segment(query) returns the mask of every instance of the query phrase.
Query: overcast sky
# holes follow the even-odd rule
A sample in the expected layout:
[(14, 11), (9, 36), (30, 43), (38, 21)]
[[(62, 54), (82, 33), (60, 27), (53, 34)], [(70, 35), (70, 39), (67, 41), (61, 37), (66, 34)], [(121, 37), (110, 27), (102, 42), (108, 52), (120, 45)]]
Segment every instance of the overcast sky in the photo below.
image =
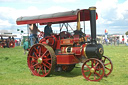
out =
[[(98, 15), (97, 26), (97, 34), (104, 34), (105, 29), (108, 29), (108, 33), (110, 34), (117, 33), (124, 34), (127, 30), (128, 32), (128, 0), (0, 0), (0, 32), (4, 32), (5, 31), (15, 33), (15, 34), (18, 33), (17, 30), (18, 28), (24, 30), (26, 33), (26, 25), (16, 25), (16, 19), (21, 16), (29, 16), (45, 14), (53, 13), (58, 12), (74, 10), (79, 9), (87, 9), (92, 6), (96, 6)], [(88, 21), (86, 24), (86, 33), (89, 34), (90, 27)], [(57, 29), (57, 25), (53, 25), (53, 30), (55, 31), (59, 30)], [(43, 30), (44, 26), (39, 26), (40, 30), (44, 31)], [(76, 24), (71, 24), (73, 28)], [(74, 30), (76, 29), (75, 27)]]

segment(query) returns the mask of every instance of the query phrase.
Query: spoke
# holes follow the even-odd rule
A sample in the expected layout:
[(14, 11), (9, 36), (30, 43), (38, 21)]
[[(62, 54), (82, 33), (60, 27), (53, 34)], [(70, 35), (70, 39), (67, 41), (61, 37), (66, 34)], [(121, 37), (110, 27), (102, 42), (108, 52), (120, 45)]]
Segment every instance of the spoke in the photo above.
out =
[(112, 69), (110, 69), (106, 67), (105, 68), (110, 71)]
[(96, 80), (96, 75), (94, 73), (94, 80)]
[(41, 69), (41, 66), (38, 71), (38, 75)]
[(86, 64), (85, 64), (90, 70), (92, 68), (90, 67)]
[(46, 50), (41, 57), (43, 57), (48, 51), (49, 50)]
[(88, 77), (88, 79), (91, 75), (91, 71)]
[(39, 53), (38, 51), (37, 48), (34, 47), (34, 48), (37, 53), (38, 55)]
[(103, 63), (105, 63), (106, 57), (104, 57)]
[(34, 53), (38, 59), (37, 53), (34, 52)]
[(44, 66), (45, 74), (46, 72), (46, 67)]
[(108, 63), (103, 65), (105, 65), (105, 66), (110, 64), (112, 63)]
[(38, 62), (36, 60), (32, 60), (31, 62)]
[(89, 72), (91, 70), (84, 70), (84, 72)]
[(98, 71), (103, 70), (103, 68), (97, 68), (99, 69), (95, 69)]
[(93, 61), (91, 59), (91, 66), (93, 69)]
[(43, 68), (41, 68), (42, 70), (43, 75), (44, 73), (44, 72)]
[(45, 56), (49, 56), (51, 54), (49, 53)]
[(48, 59), (43, 59), (43, 61), (48, 61), (52, 59), (50, 58), (46, 58)]
[(39, 65), (38, 64), (38, 63), (31, 66), (32, 67)]
[(100, 77), (102, 76), (98, 73), (96, 71), (95, 74), (99, 76)]
[(99, 62), (98, 61), (94, 68), (96, 69), (97, 65), (98, 67)]
[(31, 58), (37, 59), (37, 58), (33, 56), (28, 56)]
[(41, 48), (39, 46), (38, 50), (39, 52), (39, 56), (41, 56)]
[(51, 67), (51, 64), (49, 62), (45, 61), (50, 67)]
[(45, 66), (43, 67), (48, 67), (46, 68), (50, 69), (50, 67), (43, 63), (41, 63)]

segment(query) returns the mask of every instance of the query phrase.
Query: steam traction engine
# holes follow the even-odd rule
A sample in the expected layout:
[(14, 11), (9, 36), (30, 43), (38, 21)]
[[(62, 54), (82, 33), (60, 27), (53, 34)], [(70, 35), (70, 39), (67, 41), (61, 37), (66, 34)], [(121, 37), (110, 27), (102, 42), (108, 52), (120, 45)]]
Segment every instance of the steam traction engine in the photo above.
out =
[[(6, 48), (5, 47), (12, 48), (16, 47), (15, 46), (14, 36), (17, 36), (15, 35), (9, 35), (5, 34), (7, 35), (4, 34), (2, 35), (0, 35), (0, 48), (4, 48), (2, 47)], [(9, 37), (5, 39), (3, 37)]]
[[(31, 71), (33, 75), (43, 77), (48, 76), (57, 69), (57, 71), (60, 67), (61, 71), (69, 72), (72, 71), (76, 64), (81, 62), (83, 63), (82, 68), (82, 74), (86, 80), (91, 81), (99, 81), (103, 76), (107, 76), (112, 72), (113, 66), (111, 61), (108, 57), (104, 56), (103, 57), (104, 52), (103, 47), (101, 44), (97, 44), (96, 37), (96, 19), (98, 19), (98, 18), (95, 7), (91, 7), (88, 9), (86, 9), (68, 12), (64, 12), (53, 14), (53, 16), (52, 17), (44, 18), (38, 19), (40, 18), (34, 20), (32, 19), (27, 20), (26, 17), (19, 18), (17, 20), (17, 24), (29, 24), (34, 22), (36, 23), (45, 24), (52, 21), (53, 24), (59, 23), (74, 22), (76, 21), (77, 23), (77, 29), (72, 36), (68, 31), (63, 31), (58, 34), (54, 34), (51, 36), (41, 39), (39, 43), (32, 46), (29, 51), (27, 59), (28, 66)], [(86, 36), (85, 35), (80, 29), (80, 21), (88, 21), (86, 20), (90, 20), (91, 28), (91, 40), (89, 41), (86, 40)]]

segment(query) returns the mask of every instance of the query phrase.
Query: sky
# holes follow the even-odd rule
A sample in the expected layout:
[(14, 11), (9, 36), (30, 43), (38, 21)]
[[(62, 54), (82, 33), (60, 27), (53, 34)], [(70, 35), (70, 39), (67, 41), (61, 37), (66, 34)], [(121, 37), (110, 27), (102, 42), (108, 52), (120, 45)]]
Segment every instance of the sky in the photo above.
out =
[[(16, 24), (16, 20), (18, 17), (25, 16), (31, 16), (44, 14), (48, 14), (52, 13), (68, 11), (72, 10), (81, 9), (87, 9), (92, 6), (94, 6), (97, 8), (96, 11), (98, 14), (98, 20), (96, 21), (97, 29), (97, 34), (104, 34), (105, 29), (109, 30), (108, 31), (108, 34), (114, 34), (116, 33), (121, 34), (125, 34), (126, 31), (128, 31), (128, 0), (0, 0), (0, 33), (3, 32), (10, 32), (14, 34), (19, 34), (21, 33), (16, 30), (18, 29), (23, 30), (25, 34), (26, 32), (27, 34), (27, 25), (18, 25)], [(90, 34), (90, 22), (86, 22), (86, 34)], [(58, 32), (59, 28), (58, 30), (59, 25), (52, 25), (53, 30), (56, 32)], [(43, 25), (39, 26), (39, 28), (42, 32), (44, 30), (44, 26)], [(71, 23), (71, 25), (75, 31), (76, 23)], [(81, 26), (82, 28), (83, 24), (81, 24)]]

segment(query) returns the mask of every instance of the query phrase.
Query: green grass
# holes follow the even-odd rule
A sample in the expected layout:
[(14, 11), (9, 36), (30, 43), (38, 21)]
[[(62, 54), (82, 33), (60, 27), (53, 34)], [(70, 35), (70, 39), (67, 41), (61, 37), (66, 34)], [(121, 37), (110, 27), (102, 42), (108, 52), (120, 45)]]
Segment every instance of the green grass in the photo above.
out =
[(76, 68), (70, 73), (60, 72), (52, 74), (50, 77), (39, 77), (31, 75), (31, 74), (28, 68), (27, 63), (27, 54), (25, 55), (24, 56), (22, 47), (8, 48), (0, 48), (0, 85), (128, 85), (128, 47), (121, 45), (123, 46), (104, 46), (105, 53), (104, 54), (104, 55), (109, 57), (112, 60), (114, 68), (113, 67), (113, 71), (107, 78), (105, 77), (99, 82), (92, 82), (86, 81), (82, 75), (81, 70), (81, 68)]

